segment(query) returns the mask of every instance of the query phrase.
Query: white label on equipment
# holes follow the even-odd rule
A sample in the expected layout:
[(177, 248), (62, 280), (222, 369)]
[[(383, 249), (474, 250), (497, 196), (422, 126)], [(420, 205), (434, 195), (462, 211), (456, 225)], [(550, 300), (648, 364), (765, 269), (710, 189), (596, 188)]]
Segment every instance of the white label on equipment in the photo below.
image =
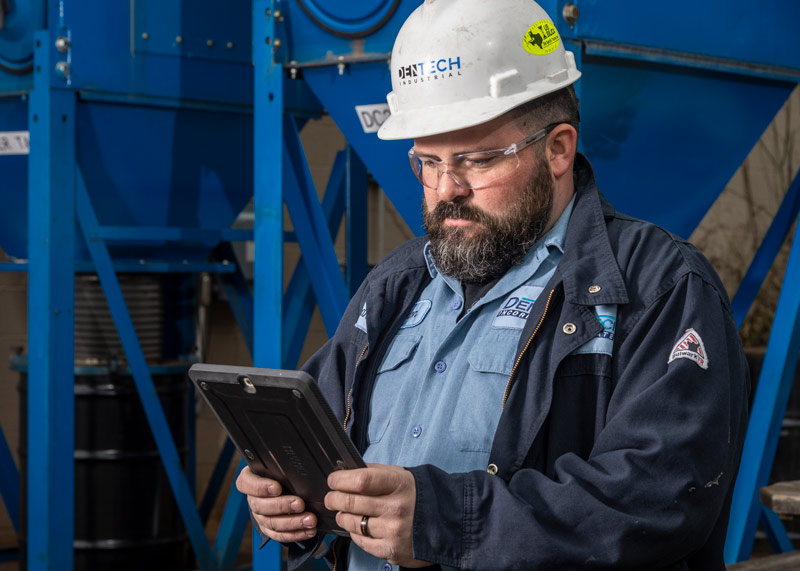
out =
[(0, 155), (25, 155), (29, 154), (29, 131), (14, 131), (12, 132), (0, 132)]
[(378, 131), (380, 127), (390, 115), (389, 104), (374, 104), (372, 105), (363, 105), (354, 107), (357, 113), (363, 129), (365, 133), (374, 133)]

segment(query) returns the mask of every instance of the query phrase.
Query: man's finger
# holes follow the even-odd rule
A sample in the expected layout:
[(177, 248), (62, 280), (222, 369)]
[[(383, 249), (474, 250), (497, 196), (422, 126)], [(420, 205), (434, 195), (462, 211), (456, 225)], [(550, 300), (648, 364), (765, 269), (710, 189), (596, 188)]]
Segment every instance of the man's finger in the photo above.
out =
[(255, 521), (261, 531), (272, 539), (284, 543), (288, 543), (307, 540), (317, 534), (316, 523), (316, 517), (312, 514), (302, 514), (299, 516), (286, 516), (266, 517), (258, 515), (254, 515)]
[(248, 496), (248, 502), (250, 509), (253, 513), (268, 516), (284, 515), (302, 513), (305, 509), (305, 505), (302, 499), (298, 497), (292, 496), (266, 497)]
[(378, 513), (378, 507), (375, 501), (371, 496), (366, 496), (335, 491), (327, 493), (324, 500), (325, 507), (330, 510), (336, 512), (342, 512), (359, 515), (373, 515)]
[(337, 491), (375, 496), (388, 494), (394, 491), (401, 482), (397, 471), (371, 467), (358, 469), (335, 471), (328, 476), (328, 484), (331, 489)]
[(382, 529), (380, 518), (376, 516), (368, 517), (367, 524), (367, 531), (369, 535), (364, 535), (361, 523), (364, 516), (355, 514), (338, 512), (336, 516), (336, 521), (338, 525), (347, 531), (353, 536), (377, 539), (383, 538)]
[(237, 479), (236, 484), (237, 489), (242, 493), (251, 496), (265, 497), (274, 496), (279, 496), (282, 492), (282, 488), (279, 482), (267, 478), (263, 478), (254, 474), (247, 465), (240, 473)]

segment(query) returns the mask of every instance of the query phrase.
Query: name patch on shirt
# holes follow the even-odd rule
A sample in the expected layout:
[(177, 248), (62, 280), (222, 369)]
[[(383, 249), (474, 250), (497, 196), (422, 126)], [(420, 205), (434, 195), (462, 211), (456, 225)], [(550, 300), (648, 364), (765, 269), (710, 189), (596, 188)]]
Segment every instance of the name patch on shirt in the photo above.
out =
[(412, 309), (408, 317), (401, 327), (403, 329), (414, 327), (420, 324), (424, 319), (432, 306), (432, 300), (425, 299), (417, 302)]
[(355, 327), (361, 330), (367, 334), (367, 325), (366, 318), (367, 310), (366, 301), (363, 306), (358, 319), (356, 323), (355, 322)]
[(603, 329), (596, 337), (583, 345), (573, 352), (573, 354), (581, 354), (600, 353), (613, 356), (613, 346), (617, 321), (617, 305), (599, 305), (593, 307), (597, 318)]
[(537, 286), (522, 286), (516, 290), (504, 300), (497, 314), (492, 323), (492, 328), (507, 329), (522, 329), (527, 321), (536, 300), (542, 292), (543, 287)]

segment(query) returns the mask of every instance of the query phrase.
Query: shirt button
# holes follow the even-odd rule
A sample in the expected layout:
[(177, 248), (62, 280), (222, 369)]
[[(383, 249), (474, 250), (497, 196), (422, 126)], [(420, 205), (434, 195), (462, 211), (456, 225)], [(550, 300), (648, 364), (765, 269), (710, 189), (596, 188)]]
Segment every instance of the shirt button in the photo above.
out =
[(462, 307), (462, 303), (461, 300), (456, 300), (452, 302), (451, 307), (453, 310), (457, 310), (461, 308)]
[(417, 438), (421, 435), (422, 431), (422, 429), (421, 425), (417, 425), (415, 426), (414, 426), (411, 432), (412, 437)]
[(446, 370), (447, 366), (447, 365), (444, 361), (440, 361), (436, 363), (434, 367), (436, 372), (438, 373), (442, 373)]
[(382, 571), (392, 571), (393, 568), (391, 564), (387, 563), (383, 563), (385, 564), (382, 567)]

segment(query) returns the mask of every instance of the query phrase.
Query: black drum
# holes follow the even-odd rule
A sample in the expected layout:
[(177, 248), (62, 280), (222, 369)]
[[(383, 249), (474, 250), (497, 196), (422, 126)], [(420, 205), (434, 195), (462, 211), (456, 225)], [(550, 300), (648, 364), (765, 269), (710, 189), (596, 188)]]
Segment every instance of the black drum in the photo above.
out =
[[(105, 569), (124, 570), (187, 569), (188, 544), (184, 526), (131, 374), (114, 373), (107, 368), (76, 367), (75, 390), (75, 480), (74, 569), (91, 571)], [(186, 375), (187, 366), (158, 367), (170, 373), (152, 375), (168, 423), (185, 468), (187, 455), (188, 381)], [(21, 467), (20, 568), (25, 569), (26, 552), (27, 396), (27, 372), (22, 372), (20, 384), (20, 461)]]

